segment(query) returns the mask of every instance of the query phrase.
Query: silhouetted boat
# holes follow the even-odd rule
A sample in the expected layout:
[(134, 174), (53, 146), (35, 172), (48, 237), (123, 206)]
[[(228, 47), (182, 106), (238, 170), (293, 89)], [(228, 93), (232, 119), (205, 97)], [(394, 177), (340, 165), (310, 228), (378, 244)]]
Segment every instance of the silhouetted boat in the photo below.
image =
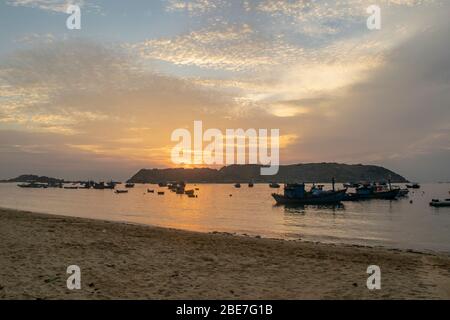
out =
[(411, 184), (407, 185), (407, 188), (412, 189), (419, 189), (421, 188), (420, 184), (416, 183)]
[(155, 191), (153, 190), (147, 189), (147, 193), (155, 193)]
[(360, 185), (360, 183), (355, 183), (351, 182), (349, 183), (345, 183), (343, 184), (344, 188), (358, 188)]
[(158, 192), (158, 195), (164, 195), (166, 193), (164, 192)]
[(336, 191), (324, 191), (314, 186), (311, 191), (307, 192), (305, 189), (305, 184), (289, 184), (285, 186), (283, 195), (277, 194), (272, 194), (273, 198), (276, 200), (277, 204), (288, 205), (312, 205), (333, 204), (337, 204), (344, 200), (346, 193), (347, 189)]
[(136, 185), (132, 183), (128, 183), (124, 186), (127, 188), (134, 188), (135, 186)]
[(33, 182), (29, 182), (31, 183), (23, 184), (19, 184), (18, 187), (23, 188), (42, 189), (41, 188), (45, 189), (49, 187), (48, 186), (44, 184)]
[(372, 199), (393, 200), (397, 198), (400, 192), (400, 188), (392, 189), (386, 189), (382, 187), (378, 186), (370, 185), (366, 185), (356, 189), (356, 193), (350, 193), (347, 197), (346, 195), (345, 201), (352, 201)]
[(445, 201), (442, 201), (435, 199), (434, 198), (430, 204), (430, 206), (437, 207), (450, 207), (450, 199), (446, 199)]
[(129, 192), (128, 190), (116, 190), (115, 193), (118, 194), (125, 194)]
[(241, 184), (239, 183), (237, 183), (233, 186), (236, 188), (241, 188)]
[(195, 190), (187, 190), (186, 189), (185, 194), (189, 196), (194, 195), (195, 195)]
[(65, 187), (64, 188), (64, 189), (69, 190), (77, 190), (80, 188), (77, 186), (67, 186)]
[(248, 185), (249, 188), (253, 188), (254, 187), (254, 183), (252, 182), (251, 181)]
[(101, 183), (94, 183), (93, 185), (93, 189), (98, 190), (104, 190), (105, 188), (105, 183), (103, 182), (99, 182)]
[(277, 183), (272, 183), (268, 186), (271, 188), (275, 189), (279, 189), (281, 186)]

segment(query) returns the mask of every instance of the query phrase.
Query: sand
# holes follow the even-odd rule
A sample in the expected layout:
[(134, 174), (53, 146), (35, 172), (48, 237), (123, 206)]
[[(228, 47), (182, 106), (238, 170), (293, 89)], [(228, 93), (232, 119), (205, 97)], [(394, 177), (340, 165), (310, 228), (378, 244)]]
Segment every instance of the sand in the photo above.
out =
[[(0, 299), (450, 299), (450, 256), (445, 254), (414, 253), (388, 249), (252, 238), (221, 234), (206, 234), (144, 226), (41, 214), (0, 209)], [(379, 265), (382, 273), (381, 290), (369, 291), (366, 286), (367, 277), (366, 270), (369, 265)], [(69, 291), (66, 286), (67, 277), (66, 270), (69, 265), (78, 265), (81, 269), (81, 290)]]

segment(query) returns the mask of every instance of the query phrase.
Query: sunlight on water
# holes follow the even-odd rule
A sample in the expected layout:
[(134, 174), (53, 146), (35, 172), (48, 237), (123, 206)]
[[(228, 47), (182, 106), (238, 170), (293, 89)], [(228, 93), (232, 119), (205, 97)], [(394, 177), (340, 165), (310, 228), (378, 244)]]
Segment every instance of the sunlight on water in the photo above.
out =
[(450, 208), (431, 208), (428, 203), (434, 198), (449, 198), (450, 184), (433, 184), (423, 185), (421, 189), (410, 194), (409, 198), (393, 201), (376, 200), (357, 202), (344, 202), (342, 206), (332, 207), (292, 207), (276, 206), (270, 194), (275, 191), (266, 185), (255, 185), (254, 189), (243, 185), (241, 189), (236, 189), (231, 185), (197, 185), (199, 198), (190, 198), (174, 194), (165, 189), (165, 195), (147, 194), (147, 188), (161, 190), (158, 186), (138, 185), (127, 194), (118, 195), (109, 190), (22, 189), (13, 184), (0, 184), (0, 207), (55, 214), (144, 224), (205, 232), (217, 231), (287, 239), (300, 239), (313, 241), (367, 245), (378, 245), (391, 247), (450, 252)]

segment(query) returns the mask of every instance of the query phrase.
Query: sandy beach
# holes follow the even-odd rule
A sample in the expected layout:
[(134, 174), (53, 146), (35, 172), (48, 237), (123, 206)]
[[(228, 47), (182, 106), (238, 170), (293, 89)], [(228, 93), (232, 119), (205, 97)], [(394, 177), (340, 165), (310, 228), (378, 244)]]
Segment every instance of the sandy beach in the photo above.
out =
[[(450, 256), (443, 254), (434, 254), (366, 247), (320, 244), (297, 241), (288, 241), (242, 237), (224, 234), (205, 234), (137, 225), (40, 214), (0, 209), (0, 299), (450, 299)], [(379, 265), (382, 272), (382, 290), (369, 291), (366, 286), (367, 277), (366, 270), (369, 265)], [(82, 290), (69, 291), (66, 286), (67, 277), (66, 270), (69, 265), (78, 265), (81, 269)]]

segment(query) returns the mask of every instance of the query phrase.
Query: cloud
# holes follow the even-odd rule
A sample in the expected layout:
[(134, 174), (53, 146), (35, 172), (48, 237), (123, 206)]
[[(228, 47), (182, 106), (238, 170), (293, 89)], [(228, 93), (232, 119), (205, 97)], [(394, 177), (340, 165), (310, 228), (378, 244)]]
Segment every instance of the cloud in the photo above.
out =
[(192, 66), (233, 71), (239, 71), (259, 68), (259, 69), (283, 63), (289, 63), (296, 59), (295, 56), (302, 54), (302, 49), (289, 44), (282, 39), (270, 39), (255, 31), (248, 24), (236, 25), (223, 24), (218, 27), (192, 32), (172, 38), (153, 39), (130, 45), (131, 49), (137, 51), (143, 58), (160, 60), (172, 63), (176, 65)]
[(205, 13), (222, 8), (227, 5), (227, 1), (221, 0), (166, 0), (166, 11), (171, 12), (187, 12), (191, 15), (200, 15)]

